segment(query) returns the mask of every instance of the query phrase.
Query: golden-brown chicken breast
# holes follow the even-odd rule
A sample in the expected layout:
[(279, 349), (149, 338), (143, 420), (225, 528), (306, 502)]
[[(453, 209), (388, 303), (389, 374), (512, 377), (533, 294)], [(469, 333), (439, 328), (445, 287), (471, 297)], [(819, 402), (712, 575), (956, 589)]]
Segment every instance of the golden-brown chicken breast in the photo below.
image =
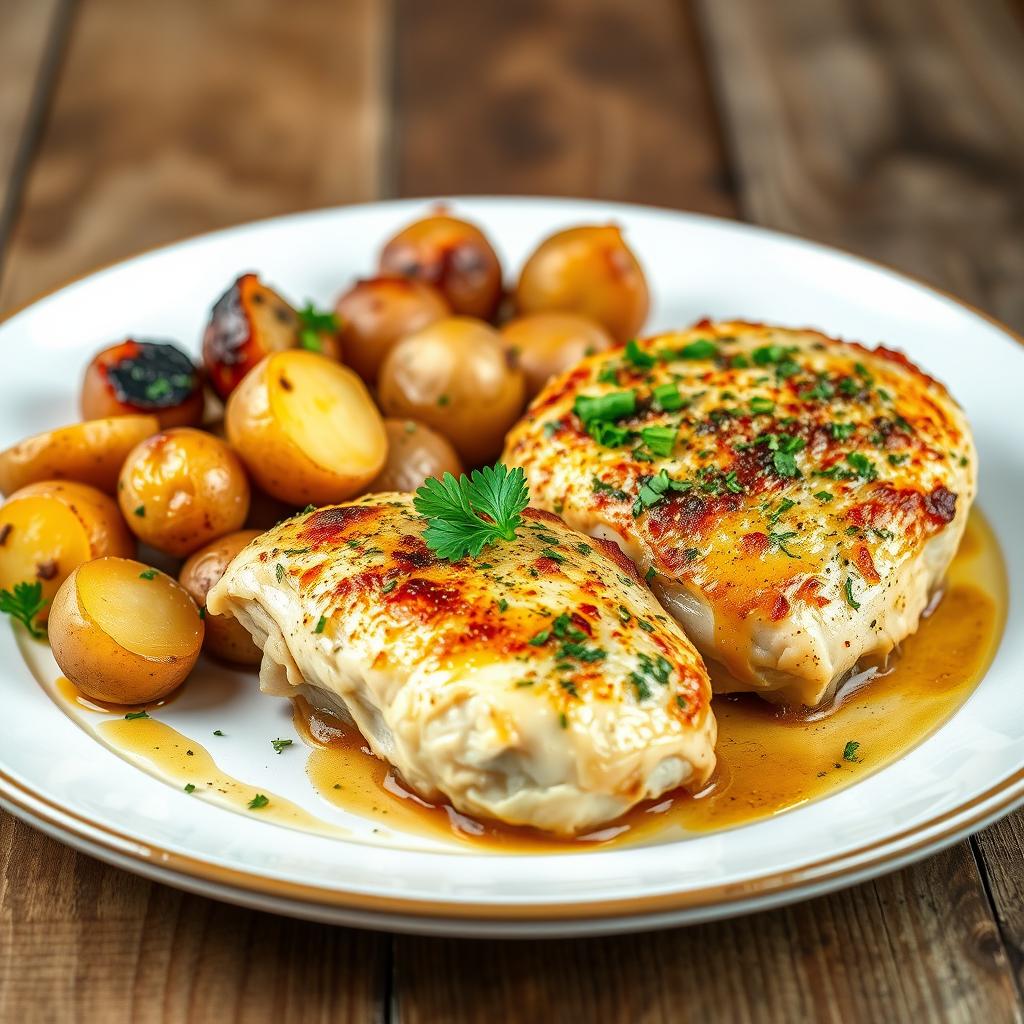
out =
[(976, 489), (976, 455), (966, 417), (942, 386), (897, 352), (838, 341), (811, 330), (790, 330), (740, 322), (702, 323), (690, 330), (658, 336), (589, 358), (548, 384), (507, 439), (504, 462), (525, 469), (534, 503), (562, 514), (570, 525), (596, 536), (615, 538), (647, 575), (653, 589), (704, 655), (726, 667), (710, 666), (716, 689), (755, 691), (778, 702), (818, 705), (862, 658), (883, 658), (912, 631), (955, 554)]
[(585, 539), (548, 512), (526, 508), (514, 539), (486, 546), (479, 556), (450, 561), (438, 558), (423, 540), (426, 524), (408, 494), (386, 493), (296, 516), (263, 535), (241, 552), (206, 598), (209, 613), (235, 615), (264, 651), (261, 680), (264, 691), (289, 696), (308, 683), (315, 703), (347, 712), (377, 755), (392, 763), (410, 786), (427, 798), (446, 797), (460, 811), (563, 834), (579, 833), (615, 818), (638, 802), (679, 786), (698, 788), (714, 769), (715, 726), (706, 671), (695, 649), (638, 578), (634, 567), (613, 544)]

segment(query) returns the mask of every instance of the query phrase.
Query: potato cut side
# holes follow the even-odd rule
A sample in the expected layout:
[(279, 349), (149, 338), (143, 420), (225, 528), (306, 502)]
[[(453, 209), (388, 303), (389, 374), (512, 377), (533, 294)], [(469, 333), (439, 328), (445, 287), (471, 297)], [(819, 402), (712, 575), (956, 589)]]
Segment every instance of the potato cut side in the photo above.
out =
[(343, 476), (377, 472), (386, 456), (387, 443), (382, 421), (362, 380), (352, 371), (340, 365), (328, 363), (316, 354), (297, 351), (273, 357), (267, 369), (271, 411), (292, 442), (316, 465)]
[(169, 576), (131, 559), (105, 558), (84, 564), (77, 573), (78, 596), (84, 610), (100, 629), (127, 651), (150, 659), (182, 658), (194, 654), (202, 640), (203, 626), (196, 607), (186, 592)]

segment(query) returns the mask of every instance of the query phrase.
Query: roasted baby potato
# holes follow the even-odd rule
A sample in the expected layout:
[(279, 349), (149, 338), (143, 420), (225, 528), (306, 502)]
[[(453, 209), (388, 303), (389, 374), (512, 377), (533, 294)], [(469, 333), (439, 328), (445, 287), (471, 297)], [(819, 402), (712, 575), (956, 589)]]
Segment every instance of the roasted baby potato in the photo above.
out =
[(50, 617), (49, 636), (53, 654), (63, 674), (91, 699), (120, 704), (139, 704), (158, 700), (177, 688), (189, 674), (200, 652), (205, 628), (197, 606), (187, 592), (171, 577), (131, 558), (103, 557), (79, 566), (64, 582), (54, 598)]
[(522, 372), (510, 363), (497, 331), (481, 321), (463, 317), (445, 318), (402, 340), (391, 351), (382, 368), (379, 389), (380, 406), (390, 417), (415, 419), (432, 427), (450, 440), (465, 463), (473, 467), (494, 457), (501, 449), (505, 433), (521, 413), (525, 399), (525, 384)]
[(362, 380), (351, 370), (318, 353), (296, 350), (270, 355), (255, 368), (228, 399), (225, 418), (228, 439), (244, 461), (257, 485), (269, 494), (295, 506), (343, 501), (362, 490), (380, 471), (386, 458), (387, 444), (383, 421)]
[(125, 415), (152, 415), (157, 417), (161, 428), (195, 425), (201, 422), (204, 409), (204, 394), (199, 372), (188, 356), (171, 343), (130, 339), (100, 351), (88, 365), (84, 378), (80, 402), (83, 417), (88, 420)]
[[(192, 554), (183, 565), (179, 574), (179, 582), (201, 609), (205, 607), (206, 596), (211, 587), (220, 580), (227, 566), (246, 545), (262, 533), (258, 530), (243, 530), (221, 537)], [(259, 665), (263, 653), (256, 645), (247, 630), (234, 618), (206, 613), (204, 617), (205, 627), (204, 647), (209, 653), (233, 663), (243, 665)]]
[(346, 365), (351, 367), (370, 385), (376, 384), (380, 366), (388, 352), (398, 340), (451, 313), (448, 304), (438, 290), (417, 280), (395, 277), (380, 277), (358, 282), (337, 301), (335, 312), (340, 325), (340, 336)]
[(29, 437), (0, 453), (0, 492), (7, 495), (28, 484), (43, 480), (68, 479), (87, 484), (111, 494), (115, 493), (119, 472), (128, 453), (142, 440), (159, 430), (158, 418), (150, 415), (120, 415), (70, 425)]
[(413, 278), (435, 287), (443, 294), (455, 314), (489, 319), (494, 315), (502, 296), (502, 272), (499, 260), (492, 246), (480, 229), (462, 220), (440, 213), (414, 222), (395, 235), (384, 247), (380, 260), (380, 274)]
[(622, 239), (621, 229), (613, 225), (576, 227), (556, 233), (541, 243), (523, 266), (516, 291), (517, 308), (522, 315), (551, 311), (573, 312), (591, 318), (604, 326), (616, 341), (624, 342), (634, 337), (644, 324), (649, 308), (649, 294), (644, 274), (635, 256)]
[(262, 283), (255, 273), (246, 273), (239, 277), (214, 305), (203, 339), (203, 357), (209, 379), (216, 393), (225, 400), (248, 372), (269, 353), (294, 348), (299, 345), (300, 317), (296, 310), (275, 291)]
[[(107, 555), (129, 557), (135, 553), (135, 543), (122, 518), (114, 500), (93, 487), (70, 481), (52, 480), (33, 483), (13, 493), (0, 510), (0, 588), (13, 591), (14, 585), (24, 582), (41, 584), (43, 601), (50, 601), (63, 581), (81, 563)], [(46, 605), (38, 617), (44, 622), (50, 607)]]
[(423, 424), (412, 420), (384, 419), (388, 442), (388, 454), (383, 470), (367, 489), (371, 493), (389, 491), (416, 491), (429, 476), (441, 479), (446, 471), (458, 477), (463, 470), (458, 454), (446, 438)]
[(247, 515), (250, 497), (249, 483), (241, 462), (227, 444), (210, 434), (190, 428), (176, 428), (155, 435), (136, 446), (126, 459), (119, 478), (118, 499), (122, 512), (132, 531), (147, 544), (170, 555), (184, 557), (212, 540), (241, 527)]
[(550, 312), (521, 317), (506, 323), (501, 329), (502, 338), (507, 350), (524, 373), (528, 398), (534, 397), (551, 377), (568, 369), (587, 356), (614, 347), (613, 339), (603, 327), (591, 319), (572, 313)]

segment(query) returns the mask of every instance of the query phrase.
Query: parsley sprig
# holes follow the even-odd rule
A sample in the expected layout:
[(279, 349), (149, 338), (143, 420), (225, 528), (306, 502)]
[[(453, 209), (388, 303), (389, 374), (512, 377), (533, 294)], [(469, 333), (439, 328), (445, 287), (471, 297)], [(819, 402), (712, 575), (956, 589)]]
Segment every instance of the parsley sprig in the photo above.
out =
[(325, 333), (335, 334), (339, 329), (337, 317), (333, 312), (318, 311), (312, 302), (307, 302), (306, 306), (298, 311), (300, 326), (300, 343), (302, 347), (308, 350), (319, 352), (323, 351), (323, 343), (321, 335)]
[(454, 562), (468, 554), (475, 557), (488, 545), (500, 540), (512, 541), (522, 521), (521, 513), (528, 503), (529, 495), (523, 471), (519, 466), (511, 471), (501, 463), (475, 471), (468, 478), (464, 473), (457, 479), (449, 472), (442, 479), (430, 478), (417, 490), (414, 505), (417, 512), (429, 521), (423, 536), (427, 546), (441, 558)]
[(42, 582), (21, 582), (14, 585), (13, 592), (5, 589), (0, 590), (0, 611), (23, 623), (33, 637), (39, 639), (45, 635), (45, 630), (37, 625), (35, 621), (39, 613), (48, 603), (48, 599), (42, 599)]

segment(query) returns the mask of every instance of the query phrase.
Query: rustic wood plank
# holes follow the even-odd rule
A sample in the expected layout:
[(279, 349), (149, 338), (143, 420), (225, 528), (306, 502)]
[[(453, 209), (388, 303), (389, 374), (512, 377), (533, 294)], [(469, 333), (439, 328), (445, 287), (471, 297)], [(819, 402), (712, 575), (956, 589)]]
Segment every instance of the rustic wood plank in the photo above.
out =
[(0, 1015), (3, 1021), (196, 1021), (295, 1022), (376, 1019), (387, 968), (386, 936), (306, 923), (245, 910), (182, 893), (106, 867), (43, 836), (5, 814), (0, 821)]
[(36, 128), (48, 95), (67, 17), (66, 4), (59, 0), (7, 0), (3, 12), (3, 30), (0, 34), (0, 250), (6, 238), (20, 193), (24, 170), (36, 136)]
[(907, 0), (896, 5), (885, 0), (821, 0), (813, 5), (792, 0), (767, 5), (751, 0), (704, 0), (699, 5), (715, 60), (716, 82), (726, 116), (744, 214), (759, 223), (830, 242), (892, 264), (950, 290), (1024, 328), (1024, 112), (1024, 25), (1006, 0)]
[[(381, 85), (388, 7), (370, 0), (306, 2), (300, 14), (271, 0), (168, 4), (158, 0), (93, 0), (80, 6), (49, 118), (28, 177), (0, 288), (0, 306), (8, 306), (93, 266), (193, 232), (296, 209), (375, 197), (381, 170), (385, 112)], [(227, 1021), (381, 1020), (390, 952), (386, 937), (292, 921), (186, 895), (107, 867), (45, 837), (0, 811), (0, 1021)], [(8, 78), (0, 65), (0, 90)]]
[(371, 0), (313, 0), (291, 15), (271, 0), (229, 0), (223, 3), (163, 3), (158, 0), (94, 0), (80, 8), (60, 85), (27, 187), (24, 210), (12, 235), (13, 258), (0, 289), (0, 308), (7, 307), (92, 267), (191, 234), (278, 213), (377, 197), (386, 129), (383, 87), (388, 5)]
[(496, 193), (549, 194), (632, 200), (731, 216), (735, 209), (689, 11), (670, 0), (518, 0), (514, 3), (444, 0), (434, 3), (398, 0), (396, 23), (396, 129), (395, 188), (399, 194)]
[(963, 1022), (1015, 1020), (1015, 991), (998, 933), (988, 913), (968, 846), (962, 845), (950, 855), (864, 886), (774, 912), (686, 929), (613, 938), (533, 943), (505, 943), (401, 938), (397, 941), (395, 1006), (401, 1024), (482, 1024), (498, 1019), (510, 1022), (660, 1022), (722, 1020), (750, 1023), (809, 1020), (825, 1022), (902, 1020)]

